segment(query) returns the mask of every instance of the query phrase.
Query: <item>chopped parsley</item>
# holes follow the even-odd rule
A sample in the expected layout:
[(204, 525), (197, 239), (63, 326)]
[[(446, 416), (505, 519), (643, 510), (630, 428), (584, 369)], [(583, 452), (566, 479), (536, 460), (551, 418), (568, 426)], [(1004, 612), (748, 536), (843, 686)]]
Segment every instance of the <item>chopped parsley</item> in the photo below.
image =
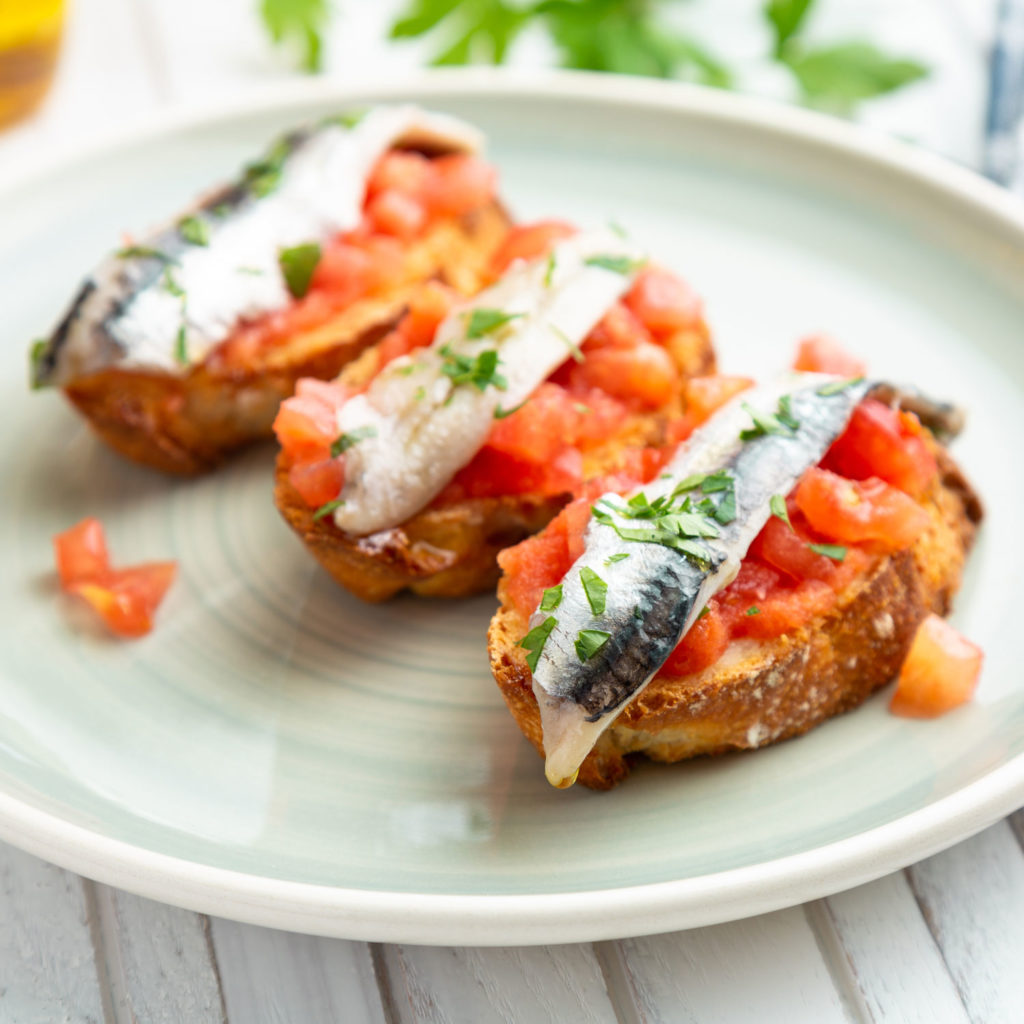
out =
[(583, 264), (600, 268), (624, 275), (632, 273), (643, 265), (647, 261), (634, 259), (625, 255), (613, 254), (596, 254), (585, 259)]
[(42, 366), (49, 348), (49, 339), (36, 339), (32, 344), (30, 349), (31, 387), (35, 389), (39, 388), (43, 385), (40, 379), (41, 375)]
[(476, 340), (492, 334), (513, 320), (523, 317), (525, 313), (506, 313), (500, 309), (488, 308), (475, 308), (467, 315), (466, 339)]
[(792, 437), (801, 424), (793, 417), (791, 409), (791, 400), (789, 395), (784, 395), (779, 400), (776, 413), (760, 413), (745, 402), (740, 403), (742, 407), (751, 417), (755, 426), (741, 431), (740, 437), (744, 442), (768, 435)]
[(190, 244), (198, 246), (209, 246), (209, 230), (207, 222), (195, 215), (189, 215), (180, 220), (178, 224), (178, 231), (182, 238)]
[(166, 266), (164, 272), (162, 279), (162, 284), (166, 291), (173, 296), (181, 298), (185, 296), (185, 291), (173, 276), (170, 266)]
[(340, 498), (336, 498), (321, 505), (315, 512), (312, 517), (315, 522), (332, 513), (337, 509), (345, 504), (344, 500)]
[(117, 250), (116, 256), (121, 259), (155, 259), (167, 264), (177, 263), (175, 259), (162, 251), (158, 249), (150, 247), (137, 245), (130, 245)]
[(703, 618), (709, 614), (709, 606), (705, 605), (697, 616), (694, 622), (699, 621)]
[(630, 554), (626, 552), (621, 552), (609, 556), (605, 561), (606, 566), (622, 561), (629, 558)]
[(529, 400), (529, 395), (526, 399), (509, 409), (505, 409), (499, 404), (496, 408), (493, 415), (495, 419), (503, 419), (512, 415), (524, 407)]
[(579, 346), (563, 331), (554, 324), (548, 324), (551, 330), (567, 347), (573, 359), (578, 363), (584, 363), (585, 357)]
[(363, 439), (377, 436), (377, 428), (371, 425), (366, 425), (340, 435), (331, 445), (330, 451), (332, 458), (340, 455)]
[(426, 390), (425, 386), (421, 385), (416, 389), (416, 392), (414, 394), (414, 400), (418, 402), (422, 401), (426, 396)]
[(557, 619), (550, 615), (539, 625), (531, 630), (520, 640), (518, 645), (529, 652), (526, 656), (526, 660), (531, 672), (535, 672), (541, 654), (548, 638), (553, 630), (557, 625)]
[(591, 567), (583, 566), (580, 571), (580, 577), (584, 592), (592, 612), (595, 616), (603, 614), (606, 608), (607, 584)]
[(297, 299), (303, 298), (308, 292), (312, 277), (321, 258), (321, 249), (319, 243), (311, 242), (280, 250), (278, 256), (279, 265), (287, 287), (291, 295)]
[(507, 379), (496, 371), (499, 364), (498, 352), (494, 349), (486, 350), (473, 357), (460, 354), (453, 351), (450, 345), (445, 345), (440, 351), (444, 359), (440, 371), (450, 378), (454, 385), (472, 385), (482, 392), (490, 385), (503, 392), (507, 386)]
[(825, 556), (837, 562), (842, 562), (845, 558), (847, 551), (846, 546), (837, 545), (813, 543), (808, 544), (809, 549), (817, 554)]
[(279, 185), (283, 172), (284, 164), (291, 152), (291, 145), (287, 139), (280, 139), (271, 148), (265, 157), (246, 166), (243, 173), (243, 183), (258, 198), (262, 198), (272, 193)]
[(219, 219), (228, 216), (234, 208), (232, 203), (224, 201), (217, 204), (210, 211), (214, 217)]
[(544, 288), (550, 288), (553, 281), (553, 276), (556, 265), (556, 258), (553, 251), (548, 254), (545, 272), (543, 279)]
[(770, 510), (772, 515), (785, 523), (792, 529), (792, 524), (790, 520), (786, 503), (784, 496), (776, 494), (771, 497), (770, 502)]
[(828, 397), (836, 395), (857, 384), (863, 382), (864, 377), (857, 377), (844, 380), (829, 382), (816, 389), (816, 394), (823, 397)]
[(358, 108), (325, 117), (320, 124), (325, 127), (335, 125), (351, 130), (357, 126), (365, 117), (368, 112), (366, 108)]
[(760, 614), (760, 610), (757, 606), (752, 606), (747, 609), (745, 614), (748, 616), (752, 616)]
[(561, 584), (545, 589), (539, 607), (539, 611), (551, 611), (557, 609), (562, 600), (563, 586)]
[(179, 364), (186, 365), (190, 362), (187, 344), (187, 337), (186, 324), (180, 324), (175, 338), (174, 355)]
[(587, 629), (579, 631), (575, 644), (576, 652), (581, 662), (587, 662), (592, 658), (603, 648), (610, 638), (611, 633), (600, 630)]

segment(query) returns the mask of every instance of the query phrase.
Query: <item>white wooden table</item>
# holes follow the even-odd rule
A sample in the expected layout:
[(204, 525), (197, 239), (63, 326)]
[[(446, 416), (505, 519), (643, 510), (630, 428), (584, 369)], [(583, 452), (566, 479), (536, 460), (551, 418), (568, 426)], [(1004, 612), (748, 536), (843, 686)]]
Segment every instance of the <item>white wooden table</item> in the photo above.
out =
[[(751, 920), (663, 936), (548, 948), (450, 949), (338, 941), (286, 934), (166, 907), (87, 880), (0, 844), (0, 1022), (288, 1022), (691, 1021), (1024, 1021), (1024, 811), (944, 853), (853, 891)], [(290, 76), (285, 64), (269, 54), (252, 13), (257, 0), (76, 0), (59, 79), (43, 113), (0, 138), (0, 166), (57, 143), (65, 147), (145, 117), (172, 102), (221, 99)], [(937, 69), (928, 84), (870, 108), (864, 118), (975, 166), (980, 162), (987, 59), (996, 0), (827, 0), (815, 24), (816, 34), (859, 32), (922, 56)], [(376, 39), (393, 3), (346, 0), (346, 15), (330, 42), (332, 65), (353, 76), (408, 67), (416, 55), (383, 48)], [(734, 31), (737, 24), (755, 25), (755, 0), (717, 0), (698, 15), (724, 51), (742, 52), (749, 42)], [(755, 67), (748, 80), (770, 90), (778, 83)]]

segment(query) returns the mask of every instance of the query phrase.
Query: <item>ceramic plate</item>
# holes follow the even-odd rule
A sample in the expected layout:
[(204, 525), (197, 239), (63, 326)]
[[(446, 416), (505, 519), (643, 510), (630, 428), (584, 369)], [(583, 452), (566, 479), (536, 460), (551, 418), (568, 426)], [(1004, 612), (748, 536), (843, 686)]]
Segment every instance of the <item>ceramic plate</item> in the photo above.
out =
[[(271, 926), (364, 939), (483, 944), (589, 940), (705, 924), (788, 905), (875, 877), (969, 835), (1024, 802), (1024, 703), (1017, 636), (1024, 565), (1018, 514), (1024, 503), (1024, 460), (1015, 454), (1024, 399), (1024, 214), (1014, 201), (975, 177), (911, 149), (814, 116), (731, 96), (642, 81), (573, 75), (518, 80), (473, 73), (434, 75), (414, 86), (344, 94), (322, 87), (214, 116), (179, 118), (92, 153), (34, 169), (0, 188), (2, 450), (0, 680), (0, 836), (85, 875), (168, 902)], [(401, 599), (373, 608), (348, 597), (314, 566), (271, 506), (271, 447), (253, 450), (215, 475), (184, 482), (125, 464), (97, 443), (57, 395), (26, 390), (25, 345), (48, 328), (86, 270), (125, 230), (144, 228), (236, 168), (280, 128), (353, 102), (411, 97), (476, 121), (488, 132), (509, 202), (518, 215), (621, 222), (703, 294), (724, 369), (758, 374), (786, 364), (801, 333), (827, 327), (881, 374), (963, 402), (971, 420), (955, 451), (987, 501), (989, 515), (957, 604), (956, 624), (986, 649), (985, 673), (975, 702), (927, 724), (889, 716), (884, 695), (800, 739), (758, 752), (668, 767), (643, 765), (616, 792), (554, 791), (505, 709), (488, 671), (483, 639), (493, 597), (451, 603)], [(57, 594), (49, 536), (89, 513), (106, 522), (116, 559), (177, 558), (181, 575), (150, 638), (123, 644), (102, 637)]]

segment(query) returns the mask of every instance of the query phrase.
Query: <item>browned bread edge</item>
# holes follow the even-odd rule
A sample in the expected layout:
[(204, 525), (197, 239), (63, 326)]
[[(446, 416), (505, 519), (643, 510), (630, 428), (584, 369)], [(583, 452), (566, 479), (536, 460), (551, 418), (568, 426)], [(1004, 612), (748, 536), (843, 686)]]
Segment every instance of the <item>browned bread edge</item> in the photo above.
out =
[[(620, 713), (582, 765), (578, 782), (591, 788), (609, 790), (629, 774), (630, 760), (641, 754), (657, 761), (674, 762), (698, 755), (761, 747), (805, 732), (828, 718), (858, 705), (897, 673), (918, 625), (928, 612), (948, 613), (982, 514), (980, 501), (948, 453), (938, 449), (940, 476), (923, 501), (931, 524), (910, 549), (878, 558), (870, 570), (847, 586), (833, 610), (794, 632), (769, 641), (736, 641), (716, 665), (688, 677), (658, 677)], [(512, 607), (504, 604), (491, 621), (488, 638), (491, 667), (504, 699), (524, 734), (541, 754), (543, 750), (539, 713), (523, 651), (517, 644), (528, 624)]]
[(181, 376), (116, 366), (78, 379), (63, 390), (101, 439), (125, 457), (166, 472), (190, 476), (213, 468), (236, 449), (269, 435), (280, 402), (293, 393), (297, 380), (305, 376), (331, 380), (352, 360), (383, 337), (401, 317), (414, 290), (427, 280), (437, 278), (470, 295), (482, 286), (490, 257), (509, 228), (510, 220), (498, 202), (456, 220), (443, 221), (407, 249), (404, 255), (404, 280), (388, 291), (355, 302), (330, 321), (271, 351), (266, 360), (252, 367), (217, 370), (205, 361)]

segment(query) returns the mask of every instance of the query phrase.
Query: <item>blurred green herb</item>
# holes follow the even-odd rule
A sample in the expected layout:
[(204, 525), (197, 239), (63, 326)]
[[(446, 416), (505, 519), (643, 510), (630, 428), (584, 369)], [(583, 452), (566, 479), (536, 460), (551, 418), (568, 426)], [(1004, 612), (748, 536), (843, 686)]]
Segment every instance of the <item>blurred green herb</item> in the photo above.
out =
[[(510, 0), (409, 0), (389, 30), (393, 40), (429, 36), (438, 42), (430, 63), (438, 65), (504, 62), (515, 39), (525, 28), (536, 26), (546, 33), (556, 47), (562, 67), (684, 79), (722, 88), (732, 88), (736, 73), (697, 39), (669, 22), (665, 15), (678, 0), (536, 0), (527, 3)], [(928, 69), (916, 61), (890, 56), (866, 41), (841, 41), (818, 47), (807, 43), (803, 32), (817, 0), (765, 0), (762, 12), (772, 31), (772, 59), (786, 67), (793, 75), (805, 103), (847, 115), (858, 102), (892, 92), (927, 75)]]
[(301, 65), (307, 72), (319, 72), (322, 68), (322, 35), (330, 16), (330, 6), (328, 0), (260, 0), (260, 14), (265, 26), (273, 41), (278, 44), (297, 44), (301, 49)]

